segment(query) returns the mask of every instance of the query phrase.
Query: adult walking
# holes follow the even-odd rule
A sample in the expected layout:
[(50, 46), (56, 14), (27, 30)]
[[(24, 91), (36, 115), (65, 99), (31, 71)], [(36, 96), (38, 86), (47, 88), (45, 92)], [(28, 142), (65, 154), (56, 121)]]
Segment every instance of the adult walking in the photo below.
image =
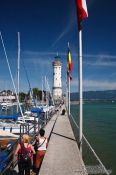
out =
[(33, 153), (34, 155), (35, 153), (35, 151), (33, 147), (29, 142), (29, 136), (26, 134), (25, 133), (22, 137), (21, 143), (18, 144), (15, 152), (15, 155), (18, 155), (18, 163), (19, 175), (30, 175), (30, 170), (32, 166)]
[[(35, 139), (33, 143), (32, 144), (36, 153), (37, 153), (39, 142), (38, 135), (35, 135)], [(33, 175), (35, 173), (36, 175), (36, 154), (34, 154), (33, 157), (33, 165), (32, 167), (33, 171)]]
[(38, 175), (41, 165), (42, 162), (45, 154), (46, 153), (47, 145), (48, 142), (46, 137), (45, 136), (45, 131), (42, 127), (39, 132), (38, 140), (39, 142), (36, 155), (36, 163), (35, 161), (36, 167), (36, 175)]

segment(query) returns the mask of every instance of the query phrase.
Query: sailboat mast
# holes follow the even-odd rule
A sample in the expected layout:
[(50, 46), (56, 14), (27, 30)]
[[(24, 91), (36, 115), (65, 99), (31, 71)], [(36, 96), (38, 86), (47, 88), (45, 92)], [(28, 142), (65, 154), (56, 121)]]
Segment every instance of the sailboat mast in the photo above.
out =
[[(19, 75), (20, 71), (19, 73), (20, 69), (20, 33), (18, 31), (18, 62), (17, 75), (17, 90), (18, 100), (19, 98), (19, 77), (20, 79)], [(18, 111), (18, 103), (17, 105), (17, 113)]]
[(45, 86), (46, 98), (46, 104), (48, 107), (47, 95), (47, 87), (46, 76), (45, 77)]
[(48, 81), (48, 79), (46, 79), (48, 88), (52, 101), (52, 102), (54, 106), (54, 102), (52, 94), (50, 88)]
[(42, 78), (42, 108), (43, 106), (44, 100), (43, 99), (44, 95), (43, 97), (43, 76)]
[(6, 59), (6, 60), (8, 67), (11, 78), (15, 92), (18, 103), (21, 114), (22, 118), (23, 116), (23, 121), (25, 122), (22, 110), (19, 100), (17, 93), (16, 87), (14, 81), (11, 70), (8, 58), (6, 51), (6, 50), (3, 39), (1, 32), (0, 31), (0, 36), (3, 48)]

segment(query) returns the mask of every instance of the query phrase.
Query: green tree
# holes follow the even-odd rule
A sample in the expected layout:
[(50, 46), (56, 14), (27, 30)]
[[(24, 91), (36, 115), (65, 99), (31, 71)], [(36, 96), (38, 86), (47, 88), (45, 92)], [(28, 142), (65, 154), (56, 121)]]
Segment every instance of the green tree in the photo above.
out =
[(19, 95), (19, 100), (20, 102), (24, 102), (26, 95), (24, 92), (20, 92)]
[(32, 89), (33, 95), (35, 98), (37, 97), (39, 93), (39, 89), (38, 88), (34, 88)]
[(36, 100), (41, 100), (42, 98), (42, 91), (37, 88), (34, 88), (32, 89), (34, 98), (38, 99)]

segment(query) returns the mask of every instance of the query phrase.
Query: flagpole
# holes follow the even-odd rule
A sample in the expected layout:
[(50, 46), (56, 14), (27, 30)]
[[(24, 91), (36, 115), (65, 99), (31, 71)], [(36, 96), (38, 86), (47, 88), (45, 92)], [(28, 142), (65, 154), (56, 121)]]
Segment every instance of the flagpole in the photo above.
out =
[(82, 81), (82, 28), (81, 23), (84, 19), (88, 17), (88, 13), (87, 9), (86, 0), (75, 0), (77, 9), (78, 26), (79, 34), (79, 104), (80, 102), (79, 109), (79, 147), (81, 154), (82, 152), (82, 144), (83, 128), (83, 96)]
[(70, 76), (68, 74), (68, 115), (70, 118)]
[(83, 128), (83, 96), (82, 81), (82, 31), (80, 28), (79, 33), (79, 103), (80, 101), (79, 110), (79, 147), (81, 154), (82, 152), (82, 142)]
[[(70, 118), (70, 70), (68, 70), (68, 115)], [(68, 50), (69, 48), (69, 41), (68, 43)], [(68, 69), (69, 69), (69, 68), (68, 67)]]
[(68, 83), (67, 76), (67, 72), (66, 74), (66, 98), (65, 100), (66, 104), (66, 108), (68, 112)]
[(68, 110), (68, 77), (66, 77), (66, 102), (67, 112)]

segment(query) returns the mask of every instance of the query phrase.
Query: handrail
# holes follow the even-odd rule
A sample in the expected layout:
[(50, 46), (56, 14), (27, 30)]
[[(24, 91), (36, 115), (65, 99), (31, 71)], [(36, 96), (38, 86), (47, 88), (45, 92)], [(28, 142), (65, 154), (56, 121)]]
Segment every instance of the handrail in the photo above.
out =
[[(7, 162), (13, 154), (14, 153), (14, 149), (16, 145), (19, 141), (21, 138), (21, 134), (23, 133), (20, 133), (20, 135), (19, 139), (15, 142), (13, 144), (11, 149), (13, 150), (9, 153), (9, 154), (6, 159), (1, 162), (1, 164), (4, 164), (6, 162), (7, 164)], [(16, 165), (17, 163), (17, 160), (15, 161), (12, 159), (8, 164), (0, 173), (0, 175), (2, 175), (6, 172), (9, 167), (13, 166), (13, 169)], [(34, 126), (37, 130), (38, 126), (37, 128), (38, 124), (39, 123), (34, 123), (36, 126), (33, 125), (31, 128), (28, 127), (29, 130), (27, 131), (31, 137), (31, 133), (28, 131), (32, 131), (30, 130), (34, 129)], [(21, 125), (22, 127), (26, 127), (28, 125), (22, 124)], [(49, 117), (50, 119), (52, 115), (50, 114), (47, 120), (49, 121)], [(45, 127), (45, 123), (44, 126), (42, 127)], [(8, 148), (4, 149), (7, 150), (7, 149)]]
[[(89, 147), (90, 149), (93, 153), (96, 158), (104, 170), (107, 175), (111, 175), (110, 174), (103, 164), (99, 157), (98, 156), (95, 152), (94, 150), (84, 135), (83, 133), (83, 137), (85, 141)], [(73, 115), (72, 117), (72, 113), (70, 116), (72, 119), (77, 128), (79, 129), (79, 127), (75, 121)]]
[[(9, 167), (13, 166), (14, 163), (13, 159), (10, 160), (10, 158), (12, 158), (13, 155), (14, 154), (14, 148), (16, 145), (18, 143), (19, 139), (14, 142), (13, 145), (12, 145), (11, 150), (13, 150), (8, 154), (7, 158), (1, 162), (1, 165), (4, 165), (4, 163), (7, 163), (7, 161), (9, 161), (8, 165), (6, 165), (6, 167), (0, 172), (0, 175), (4, 174)], [(4, 151), (7, 151), (7, 148)], [(10, 160), (10, 161), (9, 160)]]

